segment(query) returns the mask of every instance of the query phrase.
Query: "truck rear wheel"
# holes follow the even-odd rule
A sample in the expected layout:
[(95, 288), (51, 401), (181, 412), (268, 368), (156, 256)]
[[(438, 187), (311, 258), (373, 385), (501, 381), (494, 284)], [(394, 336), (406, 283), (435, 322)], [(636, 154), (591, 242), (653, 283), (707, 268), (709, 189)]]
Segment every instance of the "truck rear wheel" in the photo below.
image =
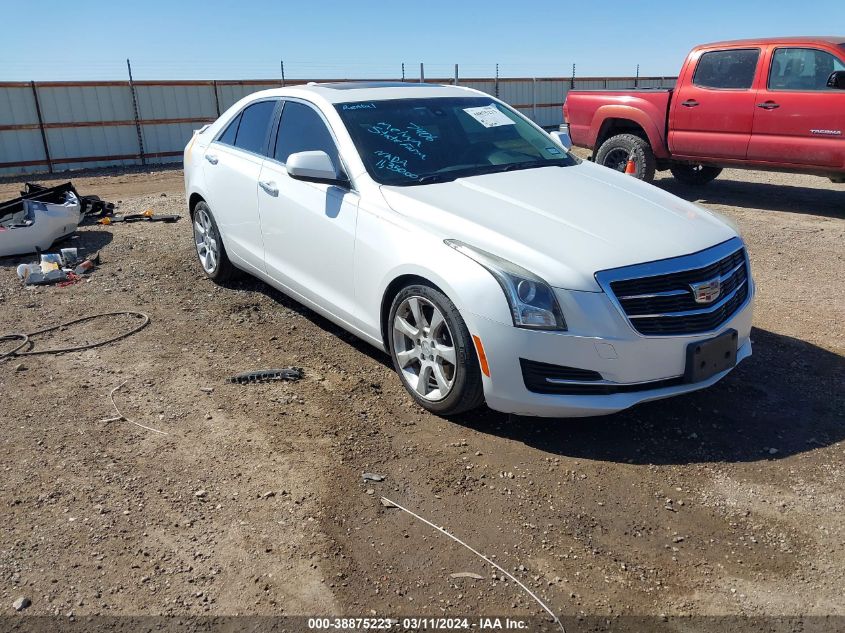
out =
[(721, 168), (697, 164), (675, 164), (670, 167), (670, 170), (675, 179), (687, 185), (700, 186), (708, 183), (715, 179), (721, 172)]
[(621, 134), (610, 137), (602, 144), (596, 153), (595, 162), (615, 170), (624, 172), (629, 159), (633, 159), (636, 171), (634, 175), (639, 179), (648, 182), (653, 181), (656, 168), (656, 160), (653, 152), (647, 140), (632, 134)]

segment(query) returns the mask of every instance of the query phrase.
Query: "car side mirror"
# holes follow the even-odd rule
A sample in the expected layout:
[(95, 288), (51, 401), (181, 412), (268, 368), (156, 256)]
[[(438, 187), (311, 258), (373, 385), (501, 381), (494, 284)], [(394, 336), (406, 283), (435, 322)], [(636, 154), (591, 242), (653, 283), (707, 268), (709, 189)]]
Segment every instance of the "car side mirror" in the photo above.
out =
[(561, 124), (559, 131), (554, 131), (550, 132), (550, 136), (559, 144), (564, 147), (567, 151), (571, 150), (573, 144), (569, 132), (569, 128), (568, 124)]
[(845, 90), (845, 71), (840, 70), (832, 72), (827, 82), (827, 87), (835, 89), (840, 89)]
[(322, 151), (304, 151), (290, 154), (286, 162), (286, 169), (289, 176), (299, 180), (345, 186), (349, 184), (348, 178), (336, 167), (326, 152)]

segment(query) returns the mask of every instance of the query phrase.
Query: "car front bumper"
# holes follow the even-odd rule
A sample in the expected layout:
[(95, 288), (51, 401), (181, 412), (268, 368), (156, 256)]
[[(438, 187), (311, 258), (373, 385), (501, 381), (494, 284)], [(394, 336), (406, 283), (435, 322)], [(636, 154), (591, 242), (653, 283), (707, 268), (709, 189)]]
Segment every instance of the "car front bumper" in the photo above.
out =
[[(643, 336), (636, 333), (604, 293), (570, 293), (559, 296), (570, 329), (566, 332), (534, 331), (506, 325), (473, 314), (468, 321), (471, 331), (482, 340), (491, 376), (483, 376), (485, 397), (489, 407), (497, 411), (529, 416), (554, 417), (584, 417), (610, 414), (643, 402), (661, 399), (709, 387), (729, 373), (730, 368), (697, 383), (684, 382), (688, 344), (708, 340), (732, 328), (738, 333), (736, 364), (752, 354), (750, 334), (753, 312), (754, 286), (742, 307), (715, 331), (699, 335), (669, 336)], [(520, 359), (598, 372), (602, 378), (602, 385), (619, 387), (618, 393), (579, 395), (536, 393), (525, 386)], [(654, 381), (656, 388), (648, 387)]]

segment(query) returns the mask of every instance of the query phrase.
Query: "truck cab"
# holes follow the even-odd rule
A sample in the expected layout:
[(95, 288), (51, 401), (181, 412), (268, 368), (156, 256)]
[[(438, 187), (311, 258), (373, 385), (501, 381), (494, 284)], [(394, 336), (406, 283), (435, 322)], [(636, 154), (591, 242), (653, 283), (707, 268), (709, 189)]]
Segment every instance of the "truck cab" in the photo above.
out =
[(596, 149), (595, 161), (619, 169), (621, 159), (633, 158), (639, 178), (651, 180), (655, 170), (670, 169), (678, 179), (691, 184), (703, 184), (715, 178), (724, 166), (801, 172), (826, 176), (841, 183), (845, 175), (845, 37), (818, 37), (747, 40), (702, 45), (690, 51), (673, 90), (595, 91), (570, 91), (563, 112), (574, 144)]

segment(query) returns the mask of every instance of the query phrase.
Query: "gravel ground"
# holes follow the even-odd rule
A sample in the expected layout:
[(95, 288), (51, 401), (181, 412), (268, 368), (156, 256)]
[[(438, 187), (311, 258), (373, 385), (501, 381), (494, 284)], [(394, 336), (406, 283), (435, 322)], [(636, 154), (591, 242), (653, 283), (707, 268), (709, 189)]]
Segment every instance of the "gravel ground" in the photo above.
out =
[[(708, 391), (648, 404), (605, 418), (560, 421), (512, 418), (486, 409), (451, 421), (427, 414), (406, 396), (386, 357), (267, 286), (247, 277), (222, 288), (204, 279), (193, 255), (189, 223), (84, 226), (68, 244), (102, 251), (102, 264), (85, 282), (63, 288), (21, 289), (14, 268), (28, 257), (0, 259), (0, 331), (29, 331), (100, 311), (138, 310), (150, 313), (152, 325), (121, 343), (77, 353), (0, 362), (0, 613), (10, 614), (20, 596), (32, 601), (24, 614), (191, 615), (271, 614), (346, 615), (537, 615), (542, 611), (512, 582), (464, 549), (406, 514), (378, 503), (382, 494), (451, 531), (507, 568), (561, 615), (844, 614), (845, 406), (845, 186), (808, 176), (727, 171), (711, 185), (695, 191), (662, 177), (656, 185), (733, 217), (745, 234), (759, 291), (755, 311), (754, 356)], [(120, 202), (119, 212), (186, 213), (181, 170), (84, 173), (73, 179), (79, 191)], [(295, 383), (235, 385), (224, 382), (234, 372), (288, 365), (302, 366), (307, 378)], [(129, 318), (118, 317), (39, 339), (38, 347), (107, 336), (131, 326)], [(126, 418), (167, 435), (112, 418), (109, 391), (126, 381), (114, 398)], [(20, 182), (0, 183), (0, 200), (14, 196)], [(383, 473), (385, 481), (363, 481), (362, 472)], [(462, 571), (484, 578), (451, 577)]]

